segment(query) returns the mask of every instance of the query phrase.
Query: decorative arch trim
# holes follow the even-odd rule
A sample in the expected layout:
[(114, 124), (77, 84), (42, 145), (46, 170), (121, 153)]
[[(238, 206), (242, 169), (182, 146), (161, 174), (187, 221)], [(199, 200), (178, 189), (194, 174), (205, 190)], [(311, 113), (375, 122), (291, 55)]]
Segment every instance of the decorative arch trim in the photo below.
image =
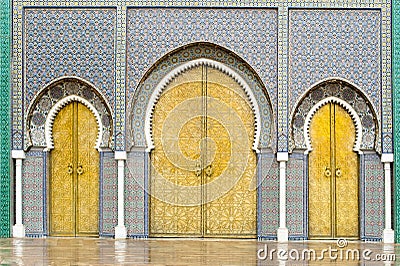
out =
[(72, 80), (76, 80), (85, 84), (91, 88), (98, 93), (102, 100), (106, 105), (106, 106), (110, 112), (111, 116), (112, 114), (112, 109), (109, 104), (106, 97), (102, 94), (101, 90), (98, 88), (92, 83), (80, 77), (74, 76), (62, 76), (53, 80), (48, 83), (41, 89), (39, 91), (31, 101), (31, 102), (27, 110), (30, 112), (35, 105), (36, 105), (38, 98), (40, 98), (44, 92), (50, 88), (55, 84), (56, 84), (61, 81), (70, 79)]
[(45, 150), (49, 151), (54, 148), (53, 131), (53, 127), (55, 118), (62, 108), (68, 104), (72, 102), (79, 102), (86, 106), (94, 115), (98, 126), (98, 131), (96, 143), (95, 148), (99, 150), (102, 138), (102, 134), (103, 130), (100, 116), (96, 109), (93, 105), (83, 98), (79, 96), (75, 95), (70, 95), (65, 97), (56, 103), (51, 109), (46, 119), (45, 128), (46, 149)]
[[(367, 93), (364, 92), (359, 86), (352, 82), (344, 78), (334, 76), (336, 77), (330, 77), (322, 79), (314, 83), (310, 86), (308, 88), (299, 98), (295, 104), (296, 105), (293, 106), (298, 107), (306, 96), (315, 88), (327, 82), (332, 82), (337, 81), (345, 83), (359, 91), (362, 95), (368, 102), (368, 103), (372, 103), (372, 102)], [(378, 113), (373, 104), (369, 104), (372, 109), (376, 118), (378, 118), (377, 115)], [(291, 115), (292, 119), (296, 111), (295, 107)]]
[(325, 105), (329, 103), (333, 103), (337, 104), (345, 109), (349, 114), (355, 124), (356, 134), (353, 150), (361, 154), (362, 152), (360, 149), (362, 138), (362, 128), (361, 121), (356, 111), (346, 102), (336, 97), (327, 97), (319, 102), (311, 108), (305, 119), (304, 134), (307, 149), (305, 152), (307, 155), (312, 149), (310, 133), (310, 129), (311, 121), (316, 112)]
[(254, 115), (255, 123), (255, 129), (252, 149), (259, 153), (258, 147), (260, 139), (260, 134), (261, 130), (260, 127), (261, 123), (260, 114), (260, 110), (255, 97), (246, 81), (236, 72), (227, 66), (219, 62), (204, 58), (197, 59), (187, 62), (177, 67), (165, 76), (159, 83), (150, 98), (146, 111), (145, 126), (144, 125), (147, 148), (146, 151), (150, 152), (154, 147), (154, 142), (152, 134), (152, 126), (154, 110), (157, 103), (164, 90), (171, 81), (179, 75), (195, 67), (205, 65), (221, 71), (232, 78), (241, 86), (249, 100)]

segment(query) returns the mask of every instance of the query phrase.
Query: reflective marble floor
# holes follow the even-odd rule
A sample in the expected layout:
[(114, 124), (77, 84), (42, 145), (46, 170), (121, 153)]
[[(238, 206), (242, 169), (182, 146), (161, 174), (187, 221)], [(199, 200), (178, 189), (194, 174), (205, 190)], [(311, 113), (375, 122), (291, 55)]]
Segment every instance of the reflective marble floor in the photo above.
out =
[(400, 262), (400, 245), (385, 245), (381, 243), (316, 241), (294, 241), (287, 244), (278, 244), (273, 241), (268, 241), (225, 239), (158, 239), (136, 240), (132, 239), (122, 240), (90, 238), (53, 238), (39, 239), (26, 238), (22, 239), (0, 239), (0, 265), (306, 265), (310, 264), (319, 265), (389, 265), (394, 264), (394, 257), (397, 256)]

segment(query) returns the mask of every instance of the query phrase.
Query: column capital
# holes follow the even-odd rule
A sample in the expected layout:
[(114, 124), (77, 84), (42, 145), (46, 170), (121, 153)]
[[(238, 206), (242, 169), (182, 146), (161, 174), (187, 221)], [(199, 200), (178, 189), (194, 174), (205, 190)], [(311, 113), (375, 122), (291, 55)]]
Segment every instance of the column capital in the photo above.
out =
[(125, 151), (115, 151), (115, 160), (126, 160), (127, 158), (127, 152)]
[(277, 152), (277, 161), (282, 162), (287, 162), (288, 160), (288, 152)]
[(394, 161), (394, 157), (393, 153), (383, 153), (381, 156), (381, 162), (384, 163), (389, 163)]
[(25, 159), (25, 157), (26, 159), (25, 154), (24, 150), (12, 150), (11, 153), (12, 158), (17, 159)]

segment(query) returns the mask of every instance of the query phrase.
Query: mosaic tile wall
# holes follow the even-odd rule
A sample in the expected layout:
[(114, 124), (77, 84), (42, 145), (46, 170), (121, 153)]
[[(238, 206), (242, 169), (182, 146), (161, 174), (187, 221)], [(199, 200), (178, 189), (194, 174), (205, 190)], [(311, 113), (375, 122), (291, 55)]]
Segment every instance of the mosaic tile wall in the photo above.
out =
[(10, 129), (10, 81), (10, 41), (11, 37), (10, 32), (10, 24), (11, 14), (10, 1), (6, 0), (0, 0), (0, 82), (0, 124), (2, 125), (0, 128), (0, 206), (0, 237), (10, 237), (10, 221), (11, 217), (10, 208)]
[[(91, 1), (83, 2), (75, 0), (68, 1), (62, 0), (58, 1), (46, 0), (35, 1), (15, 0), (13, 4), (14, 17), (13, 22), (13, 54), (15, 61), (13, 68), (13, 82), (16, 86), (12, 100), (14, 106), (13, 111), (13, 148), (18, 149), (22, 148), (23, 110), (17, 108), (23, 104), (22, 89), (25, 79), (21, 72), (23, 68), (23, 37), (22, 39), (24, 11), (28, 6), (47, 7), (57, 6), (67, 9), (71, 6), (83, 6), (104, 9), (104, 6), (112, 6), (116, 7), (117, 20), (121, 22), (116, 25), (116, 50), (115, 54), (116, 66), (116, 119), (116, 150), (124, 149), (124, 141), (125, 122), (123, 118), (125, 113), (125, 86), (126, 82), (125, 69), (127, 61), (125, 57), (126, 53), (126, 41), (125, 37), (127, 10), (153, 7), (153, 9), (186, 10), (190, 7), (196, 7), (189, 10), (197, 10), (201, 7), (206, 7), (200, 15), (204, 13), (217, 12), (240, 6), (243, 11), (251, 8), (255, 12), (265, 9), (272, 8), (278, 11), (277, 20), (278, 38), (277, 53), (276, 57), (279, 67), (277, 71), (278, 89), (276, 94), (279, 101), (277, 133), (279, 151), (287, 151), (288, 113), (287, 103), (288, 95), (288, 64), (289, 13), (298, 11), (302, 8), (308, 12), (329, 11), (340, 12), (377, 12), (381, 12), (381, 30), (380, 41), (382, 45), (380, 49), (382, 77), (381, 81), (382, 93), (382, 100), (383, 148), (383, 152), (391, 152), (392, 148), (391, 77), (391, 45), (390, 41), (391, 31), (391, 20), (390, 15), (391, 1), (383, 0), (341, 1), (319, 0), (315, 1), (279, 0), (261, 1), (257, 0), (243, 1), (224, 1), (220, 0), (210, 1), (183, 1), (179, 0), (165, 1), (145, 1), (123, 0)], [(260, 57), (260, 53), (250, 53), (246, 56), (241, 51), (250, 46), (241, 46), (238, 54), (252, 64), (253, 58)], [(175, 37), (167, 36), (159, 41), (158, 45), (163, 47), (162, 52), (167, 54), (173, 46), (168, 47), (164, 44)], [(154, 61), (138, 67), (144, 73), (150, 64)], [(229, 45), (224, 44), (229, 38), (218, 43), (231, 49)], [(185, 21), (182, 17), (178, 17), (174, 24)], [(144, 37), (143, 41), (148, 42), (154, 35)], [(217, 28), (220, 21), (210, 26)], [(193, 31), (204, 30), (196, 26)], [(269, 66), (260, 68), (267, 72)], [(167, 7), (181, 7), (179, 8), (158, 8), (162, 6)], [(183, 34), (179, 39), (186, 38), (187, 34)], [(167, 29), (165, 24), (158, 29)], [(240, 42), (231, 42), (238, 46)], [(169, 18), (158, 18), (162, 21)], [(259, 65), (251, 65), (256, 69)], [(270, 33), (270, 28), (264, 32)], [(376, 36), (371, 36), (371, 39), (376, 39)], [(239, 49), (232, 49), (235, 53)], [(244, 23), (244, 28), (249, 23)], [(224, 35), (223, 31), (218, 34)], [(204, 10), (215, 10), (209, 12)]]
[(129, 8), (127, 18), (127, 88), (131, 94), (136, 88), (140, 80), (153, 64), (167, 53), (186, 44), (201, 41), (214, 43), (230, 50), (238, 55), (251, 65), (264, 83), (271, 97), (272, 102), (276, 102), (277, 58), (277, 9), (236, 9), (226, 8), (222, 9), (176, 8)]
[[(64, 0), (56, 1), (44, 0), (36, 1), (14, 0), (13, 5), (13, 20), (12, 111), (12, 141), (14, 149), (23, 149), (23, 137), (25, 112), (34, 94), (41, 86), (59, 75), (78, 75), (93, 83), (106, 97), (115, 109), (116, 150), (125, 150), (125, 83), (130, 98), (143, 76), (157, 60), (177, 47), (195, 41), (210, 41), (232, 50), (249, 63), (259, 75), (267, 88), (277, 113), (277, 135), (279, 151), (288, 151), (288, 120), (296, 101), (306, 88), (324, 76), (318, 69), (337, 75), (343, 75), (366, 92), (382, 116), (383, 152), (392, 152), (391, 72), (390, 15), (391, 1), (370, 0), (344, 1), (318, 0), (314, 1), (276, 0), (224, 1), (220, 0), (210, 1), (141, 1), (121, 0), (90, 1)], [(127, 193), (126, 217), (129, 221), (128, 232), (131, 236), (147, 234), (147, 225), (139, 222), (139, 217), (145, 217), (147, 199), (141, 190)], [(265, 200), (265, 206), (280, 193), (269, 183), (275, 176), (278, 185), (278, 167), (273, 163), (274, 176), (263, 181), (259, 199)], [(278, 226), (278, 217), (266, 217), (264, 213), (259, 216), (261, 224), (258, 235), (274, 237)], [(137, 178), (145, 176), (145, 157), (142, 152), (134, 152), (127, 161), (127, 165), (137, 163)], [(94, 53), (97, 57), (72, 57), (74, 49), (89, 51), (99, 44), (100, 53)], [(343, 59), (340, 48), (352, 45), (348, 50), (354, 52), (347, 57), (353, 60), (350, 68), (345, 68), (347, 62), (339, 64)], [(128, 28), (133, 29), (134, 41), (126, 43), (125, 32), (127, 24), (135, 24), (138, 19), (140, 24)], [(0, 23), (5, 22), (3, 15), (7, 13), (9, 2), (1, 0)], [(321, 53), (319, 38), (313, 39), (306, 34), (319, 34), (328, 47)], [(371, 71), (368, 77), (360, 66), (365, 58), (373, 59), (372, 64), (364, 69)], [(329, 30), (346, 26), (362, 25), (351, 32)], [(316, 45), (314, 59), (307, 58), (308, 44)], [(7, 181), (1, 183), (2, 196), (8, 195), (8, 174)], [(217, 30), (224, 21), (227, 31), (221, 30), (213, 36), (207, 35), (212, 30)], [(365, 54), (355, 47), (377, 48), (375, 52)], [(125, 185), (137, 188), (134, 177), (129, 176)], [(89, 18), (95, 12), (104, 23), (94, 23)], [(261, 176), (267, 176), (268, 168), (265, 161), (259, 172)], [(67, 38), (79, 29), (84, 39)], [(63, 36), (55, 32), (55, 27), (66, 27)], [(263, 7), (242, 16), (240, 14), (252, 7)], [(247, 7), (243, 9), (228, 8), (198, 9), (202, 7)], [(354, 39), (344, 45), (342, 41), (346, 34)], [(339, 59), (329, 64), (325, 64), (329, 57), (334, 55)], [(185, 23), (183, 17), (190, 13), (192, 23)], [(310, 27), (310, 21), (321, 24), (319, 29)], [(371, 81), (370, 74), (380, 73), (378, 79)], [(46, 15), (39, 24), (35, 14)], [(32, 40), (32, 32), (40, 32), (44, 33)], [(184, 6), (187, 8), (160, 8), (160, 6)], [(93, 34), (99, 38), (100, 43), (90, 41)], [(251, 19), (258, 13), (264, 13), (261, 19)], [(163, 25), (147, 25), (152, 21), (160, 21)], [(0, 210), (8, 215), (9, 204)], [(263, 30), (253, 35), (252, 27)], [(78, 13), (89, 13), (85, 17), (78, 18)], [(301, 34), (296, 40), (292, 37), (294, 32)], [(103, 31), (102, 36), (97, 36), (95, 29)], [(299, 50), (291, 48), (301, 44), (305, 44)], [(302, 31), (298, 23), (305, 26), (307, 32)], [(132, 201), (134, 195), (139, 195), (139, 201)], [(219, 21), (214, 14), (218, 15), (225, 10)], [(151, 10), (141, 6), (158, 6)], [(377, 68), (374, 60), (379, 57), (380, 61)], [(376, 23), (364, 28), (363, 23)], [(264, 49), (268, 54), (259, 53), (260, 48)], [(272, 35), (274, 44), (267, 42)], [(85, 8), (73, 8), (68, 6), (85, 6)], [(298, 171), (296, 162), (292, 172)], [(7, 108), (7, 103), (3, 103), (0, 108)], [(6, 141), (2, 130), (1, 140)], [(9, 220), (7, 226), (4, 232), (9, 231)], [(369, 15), (370, 22), (363, 21)], [(40, 52), (35, 58), (33, 51)], [(162, 16), (166, 14), (173, 14), (167, 18)], [(383, 92), (374, 98), (377, 91)], [(342, 8), (364, 8), (359, 10)], [(125, 77), (125, 66), (129, 69)], [(4, 83), (0, 83), (1, 94)], [(359, 55), (361, 60), (352, 59)], [(165, 22), (173, 20), (170, 26)], [(55, 18), (49, 23), (47, 18)], [(79, 23), (71, 23), (74, 18)], [(8, 148), (2, 156), (7, 156)], [(290, 7), (307, 8), (302, 10)], [(197, 7), (189, 10), (190, 5)], [(132, 49), (125, 53), (128, 46)], [(270, 56), (271, 48), (275, 52)], [(137, 19), (132, 21), (126, 17)], [(148, 17), (140, 15), (147, 13)], [(294, 62), (294, 55), (298, 60)], [(293, 67), (297, 68), (296, 74)]]
[(304, 156), (303, 152), (290, 154), (287, 166), (286, 203), (287, 205), (287, 227), (289, 231), (289, 239), (293, 239), (297, 240), (302, 239), (307, 239), (308, 235), (307, 224), (307, 202), (306, 200), (308, 196), (306, 180), (307, 182), (307, 167), (305, 155)]
[(273, 153), (259, 153), (258, 158), (258, 208), (257, 212), (258, 216), (258, 234), (258, 239), (276, 239), (277, 228), (279, 227), (279, 165)]
[(137, 238), (148, 237), (148, 199), (146, 191), (147, 191), (147, 153), (143, 151), (133, 151), (128, 153), (125, 170), (126, 171), (125, 178), (125, 225), (127, 229), (128, 237)]
[(341, 77), (355, 84), (368, 95), (379, 114), (381, 109), (381, 54), (380, 50), (381, 44), (380, 36), (381, 26), (381, 12), (377, 10), (289, 10), (289, 37), (288, 92), (289, 106), (290, 110), (294, 108), (301, 95), (312, 85), (324, 79), (331, 77)]
[(101, 152), (100, 156), (101, 163), (100, 172), (100, 225), (99, 232), (100, 236), (114, 236), (115, 227), (118, 222), (118, 187), (117, 166), (117, 162), (114, 157), (114, 152)]
[(112, 8), (93, 8), (77, 9), (55, 8), (26, 8), (24, 14), (24, 26), (25, 62), (25, 109), (28, 107), (34, 95), (48, 83), (56, 78), (64, 76), (75, 76), (80, 77), (94, 84), (106, 97), (112, 106), (114, 101), (115, 73), (115, 46), (114, 42), (116, 25), (116, 10)]
[(22, 194), (23, 222), (27, 236), (37, 237), (45, 236), (47, 232), (46, 203), (46, 153), (39, 151), (31, 151), (26, 153), (26, 159), (23, 160), (22, 177), (22, 185), (23, 189)]
[[(116, 23), (116, 8), (25, 8), (23, 13), (24, 21), (23, 27), (24, 33), (24, 73), (23, 108), (21, 113), (13, 119), (18, 120), (26, 117), (27, 110), (33, 98), (47, 84), (57, 78), (65, 76), (76, 76), (82, 78), (91, 83), (102, 93), (112, 107), (114, 106), (115, 88), (115, 45)], [(21, 121), (21, 127), (13, 127), (13, 149), (22, 149), (22, 131), (25, 123)]]
[[(392, 9), (393, 15), (393, 40), (392, 38), (393, 46), (393, 101), (394, 113), (393, 111), (394, 119), (393, 128), (394, 136), (394, 152), (395, 158), (400, 158), (400, 3), (397, 1), (393, 1), (393, 5)], [(394, 213), (395, 217), (394, 221), (395, 237), (396, 244), (400, 242), (400, 160), (396, 159), (394, 163)]]
[(360, 208), (363, 213), (360, 214), (361, 218), (361, 239), (378, 241), (382, 239), (382, 233), (384, 229), (384, 217), (385, 219), (384, 210), (384, 170), (383, 165), (380, 161), (380, 157), (376, 154), (366, 154), (361, 157), (361, 165), (363, 173), (363, 178), (361, 178), (361, 198), (363, 201)]

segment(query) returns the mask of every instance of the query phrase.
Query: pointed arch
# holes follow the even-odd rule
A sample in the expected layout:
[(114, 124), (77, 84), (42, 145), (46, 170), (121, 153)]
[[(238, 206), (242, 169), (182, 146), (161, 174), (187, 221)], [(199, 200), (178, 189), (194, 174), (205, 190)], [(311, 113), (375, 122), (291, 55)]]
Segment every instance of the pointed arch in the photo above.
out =
[(215, 43), (203, 42), (194, 42), (180, 47), (173, 50), (163, 56), (152, 65), (138, 82), (138, 84), (128, 82), (128, 86), (132, 85), (136, 87), (128, 88), (132, 93), (127, 105), (127, 150), (131, 149), (135, 147), (146, 148), (148, 150), (152, 148), (151, 133), (152, 106), (157, 102), (159, 95), (155, 91), (162, 87), (162, 83), (166, 84), (169, 82), (167, 76), (173, 77), (173, 76), (188, 70), (188, 67), (193, 67), (194, 62), (201, 62), (222, 71), (229, 76), (241, 87), (248, 100), (251, 104), (254, 113), (257, 105), (259, 111), (255, 120), (256, 125), (254, 139), (257, 146), (255, 149), (265, 149), (276, 150), (276, 124), (276, 115), (272, 106), (271, 99), (266, 87), (255, 70), (239, 56), (232, 51)]
[(253, 139), (253, 150), (258, 151), (258, 147), (260, 136), (261, 129), (260, 128), (260, 110), (254, 95), (249, 86), (243, 78), (233, 70), (227, 66), (219, 62), (212, 60), (204, 58), (200, 58), (186, 63), (179, 66), (165, 76), (157, 86), (150, 98), (148, 106), (147, 105), (145, 124), (145, 134), (147, 147), (147, 151), (151, 151), (154, 147), (154, 143), (152, 135), (152, 122), (154, 110), (157, 103), (162, 93), (167, 86), (174, 78), (188, 70), (189, 70), (195, 67), (203, 65), (214, 68), (226, 74), (235, 80), (242, 88), (247, 96), (253, 112), (255, 123), (255, 129)]
[(96, 143), (96, 148), (113, 148), (113, 115), (112, 110), (106, 99), (98, 89), (91, 83), (81, 78), (72, 76), (64, 76), (56, 79), (50, 82), (37, 93), (30, 104), (28, 110), (28, 114), (26, 118), (27, 131), (26, 132), (26, 142), (25, 151), (31, 146), (40, 147), (51, 150), (53, 146), (51, 134), (52, 124), (58, 111), (67, 104), (73, 101), (77, 101), (85, 105), (95, 116), (100, 129)]
[(304, 92), (302, 96), (297, 102), (296, 106), (290, 116), (290, 130), (289, 139), (290, 143), (289, 150), (290, 152), (296, 149), (304, 149), (307, 154), (312, 149), (308, 132), (311, 119), (315, 112), (324, 105), (330, 102), (336, 103), (345, 108), (352, 118), (356, 127), (357, 136), (356, 143), (354, 147), (355, 151), (361, 152), (361, 150), (374, 150), (379, 153), (381, 152), (380, 141), (380, 120), (374, 107), (369, 99), (364, 92), (359, 89), (356, 85), (342, 78), (332, 77), (320, 81), (312, 85), (309, 89)]
[(98, 131), (95, 148), (99, 150), (102, 138), (102, 134), (103, 130), (100, 116), (95, 107), (86, 100), (76, 95), (71, 95), (62, 99), (58, 102), (52, 107), (46, 120), (45, 127), (46, 150), (49, 151), (54, 148), (53, 135), (53, 129), (54, 121), (57, 115), (61, 109), (70, 103), (75, 101), (81, 103), (87, 107), (92, 113), (95, 117), (98, 127)]
[(355, 126), (356, 132), (355, 140), (353, 150), (359, 153), (362, 153), (360, 149), (362, 137), (362, 128), (361, 121), (356, 111), (346, 102), (336, 97), (329, 97), (322, 100), (312, 107), (312, 108), (309, 112), (306, 117), (304, 129), (304, 136), (306, 143), (307, 149), (305, 153), (309, 153), (312, 149), (310, 133), (310, 127), (312, 119), (316, 112), (325, 105), (329, 103), (333, 103), (337, 104), (345, 109), (352, 119)]

